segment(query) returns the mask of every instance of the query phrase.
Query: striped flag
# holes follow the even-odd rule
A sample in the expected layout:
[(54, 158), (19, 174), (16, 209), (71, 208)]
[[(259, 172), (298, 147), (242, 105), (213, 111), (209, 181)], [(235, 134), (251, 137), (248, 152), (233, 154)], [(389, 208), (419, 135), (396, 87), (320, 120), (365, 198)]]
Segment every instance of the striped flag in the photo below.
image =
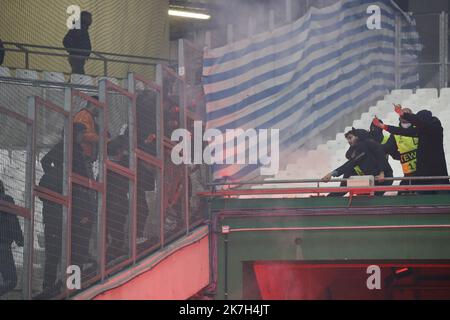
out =
[[(402, 88), (415, 87), (418, 81), (417, 68), (410, 64), (416, 62), (421, 48), (413, 20), (390, 1), (341, 0), (331, 6), (319, 9), (311, 8), (303, 17), (289, 25), (216, 49), (205, 49), (203, 67), (203, 81), (207, 110), (207, 128), (217, 129), (224, 133), (228, 129), (279, 129), (280, 158), (282, 159), (301, 147), (309, 139), (328, 127), (344, 115), (362, 106), (368, 106), (395, 87), (395, 66), (396, 56), (403, 63), (408, 63), (409, 67), (401, 69), (400, 79)], [(216, 179), (226, 177), (232, 181), (253, 179), (259, 175), (258, 165), (230, 165), (215, 165), (213, 174)], [(381, 29), (369, 29), (366, 22), (371, 15), (366, 9), (372, 5), (377, 5), (381, 10)], [(401, 27), (401, 50), (396, 51), (396, 14)], [(226, 157), (234, 156), (233, 150), (226, 150)]]

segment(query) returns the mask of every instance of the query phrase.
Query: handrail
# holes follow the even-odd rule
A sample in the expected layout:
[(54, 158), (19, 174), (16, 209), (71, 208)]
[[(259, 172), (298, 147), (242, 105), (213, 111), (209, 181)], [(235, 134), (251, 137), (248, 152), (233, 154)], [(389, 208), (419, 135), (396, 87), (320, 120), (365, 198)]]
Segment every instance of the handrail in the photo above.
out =
[[(80, 53), (90, 53), (89, 60), (100, 61), (104, 62), (104, 76), (108, 76), (108, 62), (113, 63), (118, 63), (149, 66), (157, 66), (159, 63), (176, 64), (176, 60), (173, 60), (164, 58), (122, 54), (91, 50), (79, 49), (69, 49), (70, 51), (81, 54), (79, 55), (70, 55), (67, 48), (49, 46), (29, 44), (9, 42), (2, 42), (6, 46), (0, 51), (24, 53), (25, 57), (25, 69), (30, 69), (29, 55), (36, 55), (58, 57), (69, 57), (69, 56), (81, 58), (86, 58), (86, 56)], [(63, 51), (65, 53), (47, 52), (40, 50), (32, 50), (34, 49), (39, 49), (59, 51)], [(6, 45), (13, 46), (16, 48), (7, 48)], [(132, 61), (138, 59), (141, 61)]]
[[(234, 186), (253, 185), (276, 184), (304, 183), (325, 183), (342, 182), (346, 182), (353, 179), (333, 179), (328, 182), (325, 182), (320, 179), (297, 179), (295, 180), (275, 180), (253, 181), (240, 181), (235, 182), (231, 181), (215, 182), (209, 183), (206, 185), (210, 187), (219, 186), (228, 186), (232, 185)], [(383, 179), (375, 179), (375, 181), (412, 181), (435, 180), (439, 180), (450, 179), (450, 176), (423, 176), (419, 177), (415, 176), (409, 177), (387, 177)]]
[[(71, 51), (82, 53), (90, 53), (103, 55), (107, 55), (119, 57), (130, 58), (136, 58), (145, 60), (149, 60), (169, 62), (173, 62), (174, 60), (164, 58), (133, 55), (113, 53), (101, 51), (89, 50), (82, 49), (70, 48)], [(2, 42), (6, 45), (12, 45), (18, 47), (23, 53), (26, 47), (31, 48), (45, 49), (61, 51), (67, 51), (67, 48), (40, 45), (9, 42)], [(7, 52), (8, 48), (4, 48)]]
[(448, 185), (417, 185), (395, 186), (385, 186), (363, 187), (316, 187), (294, 188), (283, 188), (261, 189), (235, 189), (206, 192), (200, 192), (196, 194), (200, 197), (222, 197), (250, 195), (266, 195), (299, 194), (313, 194), (336, 193), (350, 193), (350, 195), (361, 194), (371, 194), (377, 192), (390, 192), (397, 191), (416, 192), (439, 191), (450, 191), (450, 184)]

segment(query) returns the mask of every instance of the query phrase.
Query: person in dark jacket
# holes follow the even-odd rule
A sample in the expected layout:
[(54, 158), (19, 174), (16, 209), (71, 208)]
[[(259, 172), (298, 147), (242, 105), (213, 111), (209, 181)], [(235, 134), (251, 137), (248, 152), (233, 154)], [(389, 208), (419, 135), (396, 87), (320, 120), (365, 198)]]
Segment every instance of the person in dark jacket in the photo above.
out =
[[(57, 265), (61, 262), (62, 240), (63, 216), (63, 206), (55, 203), (44, 198), (40, 198), (43, 203), (43, 215), (45, 242), (45, 264), (44, 271), (43, 292), (49, 296), (53, 294), (57, 294)], [(64, 141), (61, 140), (42, 158), (41, 163), (44, 173), (39, 183), (39, 186), (45, 188), (62, 195), (63, 191), (64, 163)], [(73, 157), (72, 168), (73, 172), (82, 175), (86, 175), (86, 161), (84, 157), (82, 147), (80, 143), (86, 130), (84, 125), (76, 123), (73, 130), (74, 143), (73, 146)]]
[(4, 45), (2, 39), (0, 39), (0, 67), (3, 64), (5, 55)]
[[(24, 240), (22, 230), (17, 216), (8, 212), (0, 211), (0, 274), (2, 277), (2, 282), (0, 282), (0, 297), (15, 288), (17, 284), (17, 272), (11, 246), (14, 241), (18, 246), (23, 247), (24, 245)], [(13, 198), (5, 193), (4, 182), (0, 180), (0, 202), (6, 202), (4, 203), (14, 204)]]
[[(373, 175), (377, 180), (374, 185), (387, 185), (392, 184), (392, 181), (382, 181), (386, 177), (392, 177), (392, 170), (389, 165), (382, 147), (379, 143), (373, 140), (369, 132), (365, 130), (353, 128), (350, 132), (346, 133), (346, 137), (350, 145), (350, 147), (346, 153), (347, 162), (321, 179), (325, 182), (329, 182), (332, 177), (338, 177), (343, 175), (343, 178), (346, 179), (352, 176), (361, 175)], [(344, 196), (346, 193), (332, 193), (328, 196)], [(376, 195), (383, 195), (385, 192), (377, 192)], [(346, 182), (342, 182), (340, 186), (346, 186)]]
[[(63, 206), (41, 197), (43, 205), (43, 218), (44, 228), (45, 250), (44, 280), (43, 283), (43, 292), (53, 290), (57, 279), (57, 267), (61, 260), (62, 240)], [(63, 159), (64, 145), (62, 141), (54, 146), (42, 159), (41, 163), (44, 173), (39, 183), (39, 186), (50, 190), (59, 194), (63, 194)]]
[[(436, 117), (428, 110), (422, 110), (416, 114), (404, 112), (400, 105), (396, 105), (395, 110), (401, 117), (413, 125), (409, 128), (395, 127), (382, 124), (376, 117), (373, 121), (373, 124), (393, 134), (410, 137), (416, 137), (419, 139), (416, 153), (417, 159), (416, 176), (448, 176), (445, 154), (443, 144), (443, 128), (440, 120)], [(449, 179), (437, 179), (433, 180), (425, 180), (417, 181), (416, 184), (449, 184)], [(438, 193), (436, 192), (426, 192), (429, 193)]]
[[(106, 211), (106, 233), (109, 240), (107, 243), (107, 261), (108, 263), (127, 254), (128, 245), (127, 247), (125, 241), (127, 235), (126, 230), (129, 230), (126, 226), (127, 218), (131, 217), (130, 212), (129, 183), (129, 179), (112, 171), (108, 171), (107, 180)], [(126, 167), (128, 164), (128, 137), (125, 135), (121, 135), (108, 143), (108, 154), (109, 160), (119, 165)]]
[(136, 127), (137, 131), (137, 145), (139, 149), (153, 156), (157, 156), (157, 129), (156, 120), (157, 114), (157, 96), (155, 92), (150, 90), (145, 90), (138, 94), (136, 101), (136, 117), (137, 123)]
[(86, 10), (81, 13), (80, 29), (73, 29), (69, 30), (64, 39), (63, 42), (64, 47), (66, 48), (69, 54), (69, 63), (72, 69), (72, 73), (77, 74), (85, 74), (85, 70), (84, 68), (86, 61), (90, 55), (92, 48), (89, 33), (89, 28), (92, 24), (92, 14)]

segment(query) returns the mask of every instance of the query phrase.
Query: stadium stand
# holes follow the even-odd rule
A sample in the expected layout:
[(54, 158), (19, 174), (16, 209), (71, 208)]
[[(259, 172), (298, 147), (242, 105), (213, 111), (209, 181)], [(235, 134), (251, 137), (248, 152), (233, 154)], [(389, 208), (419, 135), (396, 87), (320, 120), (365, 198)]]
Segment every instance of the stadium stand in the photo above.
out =
[[(315, 149), (302, 153), (297, 153), (298, 157), (296, 162), (288, 164), (285, 170), (281, 170), (275, 177), (265, 179), (266, 181), (279, 180), (317, 179), (321, 177), (326, 173), (340, 166), (346, 161), (345, 154), (348, 148), (348, 144), (344, 136), (344, 134), (352, 129), (352, 127), (362, 129), (369, 129), (372, 119), (376, 116), (384, 121), (384, 123), (395, 125), (398, 123), (398, 116), (393, 110), (393, 103), (400, 103), (402, 106), (411, 108), (413, 112), (417, 112), (423, 109), (429, 109), (437, 117), (441, 120), (444, 128), (444, 144), (445, 150), (450, 150), (450, 88), (442, 88), (438, 96), (438, 89), (432, 88), (418, 89), (414, 92), (408, 89), (400, 90), (393, 90), (374, 106), (370, 107), (369, 110), (353, 121), (352, 125), (337, 133), (336, 138), (319, 145)], [(390, 158), (390, 163), (394, 172), (394, 177), (401, 177), (403, 174), (400, 162)], [(262, 186), (253, 186), (254, 189), (269, 188), (283, 188), (287, 185), (273, 184)], [(317, 186), (317, 182), (308, 184), (300, 184), (304, 187), (313, 186)], [(447, 157), (447, 166), (450, 167), (450, 157)], [(326, 186), (338, 186), (338, 183), (331, 183)], [(295, 184), (288, 184), (294, 188)]]

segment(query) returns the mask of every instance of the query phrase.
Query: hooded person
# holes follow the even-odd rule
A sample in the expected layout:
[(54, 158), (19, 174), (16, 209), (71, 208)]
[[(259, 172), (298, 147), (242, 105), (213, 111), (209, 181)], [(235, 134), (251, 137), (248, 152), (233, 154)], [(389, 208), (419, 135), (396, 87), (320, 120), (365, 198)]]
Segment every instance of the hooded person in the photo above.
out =
[[(61, 280), (57, 281), (58, 266), (61, 262), (63, 241), (63, 206), (44, 198), (39, 198), (42, 202), (42, 211), (44, 227), (45, 254), (43, 287), (43, 291), (39, 298), (49, 298), (58, 294), (62, 286)], [(39, 182), (39, 186), (59, 194), (64, 194), (63, 187), (64, 170), (68, 170), (64, 165), (64, 161), (65, 143), (63, 138), (50, 149), (48, 153), (40, 160), (44, 173)], [(72, 172), (77, 175), (88, 176), (88, 169), (87, 162), (84, 156), (81, 144), (86, 128), (83, 124), (75, 123), (73, 127), (72, 166)], [(75, 198), (79, 196), (74, 192)]]
[[(418, 138), (418, 143), (416, 153), (417, 164), (415, 174), (417, 176), (448, 176), (446, 161), (443, 143), (443, 128), (440, 120), (436, 117), (428, 110), (423, 110), (415, 114), (406, 112), (400, 105), (396, 105), (395, 110), (401, 118), (412, 124), (408, 127), (396, 127), (383, 124), (376, 118), (373, 120), (373, 124), (378, 127), (395, 135)], [(416, 184), (449, 184), (449, 179), (437, 179), (433, 180), (425, 180), (417, 181)]]
[[(353, 128), (351, 131), (345, 134), (350, 146), (346, 153), (347, 162), (321, 179), (325, 182), (330, 181), (332, 177), (338, 177), (342, 175), (344, 179), (357, 175), (361, 176), (366, 175), (373, 175), (377, 180), (375, 184), (378, 185), (387, 185), (392, 184), (392, 181), (385, 181), (384, 177), (392, 177), (392, 170), (389, 165), (382, 147), (379, 143), (372, 139), (371, 135), (367, 130)], [(332, 193), (328, 196), (342, 196), (346, 193)], [(376, 195), (383, 195), (385, 192), (377, 192)], [(340, 186), (347, 186), (344, 181)]]

